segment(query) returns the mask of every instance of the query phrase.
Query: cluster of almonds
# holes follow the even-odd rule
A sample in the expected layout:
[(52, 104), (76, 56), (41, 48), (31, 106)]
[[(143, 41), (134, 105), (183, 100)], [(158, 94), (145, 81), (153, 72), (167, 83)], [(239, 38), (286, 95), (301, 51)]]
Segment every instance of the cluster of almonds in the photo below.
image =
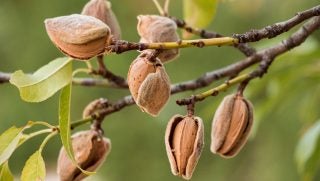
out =
[[(81, 15), (77, 14), (48, 19), (45, 22), (48, 35), (53, 42), (62, 52), (71, 57), (85, 60), (96, 56), (99, 54), (104, 52), (104, 47), (110, 42), (111, 38), (116, 40), (120, 39), (121, 35), (120, 27), (116, 18), (112, 11), (110, 2), (105, 0), (91, 0), (84, 7)], [(75, 134), (71, 137), (73, 150), (75, 155), (75, 160), (81, 168), (87, 171), (95, 171), (100, 167), (111, 150), (111, 142), (108, 138), (104, 138), (99, 131), (93, 130), (82, 131)], [(61, 181), (79, 181), (88, 176), (81, 171), (69, 158), (64, 148), (61, 148), (58, 159), (57, 170), (59, 177)], [(96, 99), (84, 109), (83, 116), (85, 118), (94, 115), (96, 110), (109, 105), (107, 99)]]
[[(117, 20), (111, 9), (110, 1), (102, 0), (91, 0), (84, 8), (81, 15), (76, 14), (47, 19), (45, 21), (46, 29), (49, 36), (53, 43), (64, 53), (68, 56), (81, 60), (87, 60), (103, 53), (112, 40), (120, 40), (120, 28)], [(174, 49), (170, 50), (162, 50), (157, 56), (153, 56), (155, 50), (143, 50), (140, 54), (132, 63), (128, 72), (128, 83), (130, 91), (136, 103), (143, 111), (155, 117), (159, 113), (166, 103), (170, 95), (170, 81), (163, 64), (175, 58), (179, 55), (179, 49)], [(168, 42), (179, 41), (179, 37), (177, 33), (177, 26), (175, 22), (169, 18), (155, 15), (139, 15), (138, 20), (137, 31), (141, 38), (139, 42), (144, 43)]]
[[(218, 154), (226, 158), (230, 158), (235, 156), (246, 142), (253, 123), (253, 108), (251, 104), (248, 100), (244, 99), (242, 95), (238, 94), (226, 96), (216, 111), (212, 122), (211, 141), (211, 152)], [(165, 136), (165, 145), (171, 168), (172, 173), (181, 177), (187, 180), (191, 179), (194, 170), (200, 157), (204, 143), (204, 127), (201, 118), (190, 115), (185, 116), (175, 115), (170, 120), (167, 126)]]
[[(86, 60), (101, 54), (105, 52), (105, 47), (109, 45), (112, 40), (120, 40), (121, 35), (120, 31), (120, 27), (116, 18), (111, 9), (111, 4), (106, 0), (92, 0), (85, 5), (81, 15), (77, 14), (47, 19), (45, 22), (47, 32), (50, 38), (59, 49), (68, 56), (82, 60)], [(165, 50), (155, 53), (156, 50), (143, 50), (140, 54), (131, 64), (128, 73), (128, 83), (130, 91), (137, 105), (145, 112), (153, 116), (157, 116), (168, 100), (170, 95), (170, 81), (163, 64), (179, 56), (179, 49), (172, 49), (170, 50)], [(224, 157), (229, 158), (235, 156), (240, 150), (246, 141), (253, 122), (253, 108), (250, 102), (243, 98), (242, 94), (227, 95), (218, 108), (213, 119), (212, 126), (211, 141), (211, 151)], [(189, 114), (185, 116), (176, 115), (169, 120), (165, 135), (165, 141), (166, 149), (170, 164), (172, 173), (186, 179), (191, 179), (194, 170), (200, 157), (204, 144), (204, 126), (201, 118)], [(101, 165), (111, 149), (111, 145), (110, 140), (102, 137), (101, 134), (94, 130), (80, 132), (72, 136), (72, 143), (76, 160), (81, 168), (90, 171), (94, 171)], [(137, 28), (141, 43), (166, 42), (179, 41), (176, 23), (169, 18), (155, 15), (139, 15)], [(69, 159), (64, 149), (62, 147), (58, 161), (58, 173), (61, 181), (69, 181), (80, 180), (86, 177)], [(99, 107), (104, 107), (108, 106), (107, 100), (98, 99), (92, 102), (84, 111), (83, 117), (92, 116)]]
[[(52, 42), (65, 54), (70, 57), (81, 60), (87, 60), (103, 53), (112, 40), (120, 40), (121, 35), (119, 23), (111, 9), (111, 3), (106, 0), (91, 0), (85, 5), (81, 14), (76, 14), (47, 19), (45, 21), (46, 30)], [(130, 91), (138, 106), (144, 111), (155, 117), (165, 105), (170, 95), (170, 81), (163, 64), (177, 57), (180, 51), (177, 48), (172, 50), (164, 50), (155, 57), (152, 56), (154, 50), (147, 50), (140, 52), (140, 54), (131, 64), (128, 74), (128, 82)], [(72, 136), (72, 142), (76, 160), (80, 167), (86, 170), (91, 171), (96, 170), (110, 151), (111, 145), (109, 140), (101, 137), (95, 130), (80, 132)], [(140, 42), (145, 43), (159, 42), (178, 41), (179, 39), (175, 22), (168, 18), (154, 15), (141, 15), (137, 17), (139, 22), (137, 28), (141, 38)], [(62, 147), (58, 161), (58, 172), (60, 180), (67, 181), (80, 180), (86, 177), (69, 159), (64, 149)], [(108, 106), (108, 101), (99, 99), (92, 102), (84, 111), (83, 118), (94, 115), (97, 109)]]
[[(143, 50), (140, 54), (131, 64), (128, 73), (128, 81), (129, 89), (136, 103), (141, 109), (143, 111), (153, 116), (157, 116), (168, 100), (171, 92), (169, 77), (166, 72), (163, 64), (175, 58), (179, 55), (179, 49), (174, 49), (170, 50), (162, 50), (156, 57), (152, 56), (155, 50)], [(169, 18), (155, 15), (138, 15), (138, 21), (137, 30), (140, 37), (140, 42), (143, 43), (171, 42), (175, 41), (179, 41), (179, 37), (177, 33), (177, 26), (175, 22)]]

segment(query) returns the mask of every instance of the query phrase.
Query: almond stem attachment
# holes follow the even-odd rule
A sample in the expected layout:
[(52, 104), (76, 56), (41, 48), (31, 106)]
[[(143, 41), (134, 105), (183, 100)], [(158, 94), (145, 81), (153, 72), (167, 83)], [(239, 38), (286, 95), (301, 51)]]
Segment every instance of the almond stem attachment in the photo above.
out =
[(215, 96), (219, 94), (219, 92), (227, 90), (230, 87), (237, 84), (252, 78), (251, 74), (249, 73), (247, 74), (243, 74), (236, 77), (214, 88), (204, 92), (185, 99), (178, 100), (175, 102), (179, 105), (187, 105), (191, 103), (191, 101), (198, 102), (196, 101), (201, 101), (208, 97)]
[(194, 115), (195, 109), (194, 111), (195, 107), (195, 96), (192, 96), (190, 104), (187, 105), (187, 112), (189, 117), (190, 115), (190, 117)]
[(119, 54), (127, 51), (136, 50), (157, 49), (163, 50), (181, 48), (198, 47), (200, 48), (208, 46), (218, 46), (231, 45), (238, 44), (239, 40), (231, 37), (222, 37), (220, 38), (201, 39), (187, 40), (182, 40), (175, 42), (169, 42), (147, 43), (141, 43), (129, 42), (121, 40), (119, 41), (115, 41), (105, 48), (105, 53), (113, 52)]

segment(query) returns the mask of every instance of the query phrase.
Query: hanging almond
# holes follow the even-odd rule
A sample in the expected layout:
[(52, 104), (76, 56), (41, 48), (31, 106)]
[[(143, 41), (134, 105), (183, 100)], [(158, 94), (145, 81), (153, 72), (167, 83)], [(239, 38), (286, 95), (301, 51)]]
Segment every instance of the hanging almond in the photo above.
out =
[(192, 175), (194, 171), (201, 154), (203, 148), (204, 142), (204, 128), (203, 124), (202, 119), (198, 117), (190, 116), (175, 115), (169, 121), (166, 129), (165, 138), (165, 143), (167, 154), (170, 164), (172, 173), (181, 177), (187, 180), (191, 179)]
[(128, 80), (129, 89), (136, 103), (141, 109), (143, 111), (148, 113), (153, 116), (157, 116), (168, 100), (170, 96), (170, 83), (169, 78), (166, 72), (164, 67), (158, 58), (155, 62), (148, 61), (147, 54), (143, 53), (137, 57), (131, 64), (128, 72), (128, 76), (127, 80)]
[[(178, 35), (176, 31), (177, 31), (177, 27), (176, 23), (172, 20), (170, 18), (156, 15), (140, 15), (136, 18), (138, 18), (138, 23), (137, 27), (138, 33), (141, 37), (140, 42), (143, 43), (147, 43), (168, 42), (175, 42), (180, 40)], [(159, 54), (158, 58), (164, 63), (165, 62), (172, 60), (178, 56), (179, 54), (179, 49), (172, 49), (170, 50), (163, 50), (163, 52)]]
[(46, 19), (45, 24), (47, 32), (52, 42), (64, 53), (68, 56), (78, 59), (83, 60), (89, 59), (102, 53), (103, 53), (105, 48), (108, 44), (110, 40), (110, 30), (108, 26), (100, 20), (93, 17), (82, 15), (74, 14), (72, 15)]
[(99, 19), (109, 26), (110, 30), (111, 30), (112, 38), (119, 40), (121, 39), (121, 31), (120, 26), (116, 17), (111, 8), (111, 4), (109, 1), (105, 0), (90, 0), (84, 7), (81, 14), (95, 17), (95, 18)]
[(224, 98), (222, 102), (219, 106), (217, 110), (213, 119), (211, 137), (211, 151), (222, 156), (227, 158), (234, 157), (241, 149), (246, 142), (253, 123), (253, 109), (252, 105), (248, 100), (244, 99), (242, 95), (234, 94), (236, 95), (229, 95)]
[[(96, 171), (102, 164), (109, 153), (111, 149), (111, 143), (109, 139), (101, 137), (96, 131), (91, 130), (89, 131), (82, 131), (77, 133), (72, 136), (72, 144), (76, 160), (79, 166), (83, 169), (87, 171)], [(58, 159), (58, 166), (57, 170), (59, 177), (61, 181), (79, 181), (88, 176), (81, 172), (72, 162), (69, 158), (64, 148), (63, 147), (60, 151)]]

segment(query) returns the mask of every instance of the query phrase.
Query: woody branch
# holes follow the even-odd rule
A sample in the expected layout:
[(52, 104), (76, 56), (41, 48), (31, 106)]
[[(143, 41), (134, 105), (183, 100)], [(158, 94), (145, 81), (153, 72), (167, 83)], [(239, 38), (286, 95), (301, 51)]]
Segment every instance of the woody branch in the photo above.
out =
[[(278, 55), (282, 54), (299, 45), (320, 26), (320, 6), (315, 7), (299, 13), (289, 20), (269, 26), (259, 30), (252, 30), (243, 34), (236, 34), (233, 36), (237, 39), (235, 43), (233, 39), (228, 39), (228, 45), (230, 41), (239, 45), (246, 42), (258, 41), (264, 38), (272, 38), (287, 31), (298, 24), (308, 19), (312, 18), (311, 21), (302, 26), (299, 30), (281, 43), (253, 54), (238, 62), (223, 68), (209, 72), (196, 79), (172, 85), (171, 90), (172, 94), (190, 90), (194, 90), (199, 88), (206, 87), (214, 81), (227, 77), (233, 77), (249, 67), (261, 61), (260, 68), (250, 73), (238, 76), (215, 88), (200, 94), (176, 102), (182, 105), (188, 104), (195, 99), (197, 101), (202, 100), (208, 96), (215, 95), (231, 86), (242, 82), (249, 81), (254, 78), (259, 77), (266, 73), (267, 69)], [(106, 116), (112, 113), (120, 110), (127, 106), (135, 104), (131, 96), (127, 96), (101, 110), (97, 110), (97, 115), (78, 121), (82, 124), (93, 120), (98, 116), (103, 119)], [(77, 85), (90, 86), (106, 86), (116, 88), (125, 88), (127, 87), (117, 85), (114, 81), (100, 79), (82, 78), (74, 78), (73, 83)], [(132, 44), (123, 41), (119, 44), (115, 45), (111, 48), (112, 52), (120, 53), (124, 50), (126, 51), (133, 49), (142, 49), (140, 43), (134, 43), (134, 48), (131, 47), (127, 50), (120, 46), (124, 45), (127, 46)], [(170, 48), (176, 48), (182, 42), (170, 42), (170, 44), (165, 47), (161, 46), (161, 43), (153, 44), (149, 48), (161, 49)], [(10, 78), (10, 74), (0, 72), (0, 83), (4, 83), (8, 82)], [(201, 30), (200, 37), (208, 36), (209, 31)], [(184, 42), (183, 46), (195, 46), (189, 43), (194, 43), (195, 41)], [(221, 35), (214, 35), (219, 37)]]
[(290, 50), (295, 47), (299, 46), (301, 44), (305, 41), (307, 37), (320, 27), (320, 17), (314, 17), (308, 22), (303, 25), (299, 30), (292, 34), (289, 38), (284, 40), (280, 43), (276, 45), (258, 52), (244, 60), (240, 61), (243, 62), (247, 61), (253, 63), (261, 62), (258, 69), (248, 73), (240, 75), (215, 88), (209, 90), (205, 92), (192, 96), (189, 98), (178, 100), (176, 104), (183, 105), (187, 105), (194, 101), (201, 101), (210, 96), (216, 96), (220, 91), (224, 91), (233, 85), (244, 82), (246, 84), (251, 80), (258, 77), (262, 77), (267, 71), (269, 67), (272, 63), (276, 57)]
[[(194, 90), (200, 88), (205, 87), (210, 84), (214, 81), (233, 75), (240, 72), (245, 69), (255, 64), (260, 62), (259, 68), (251, 72), (244, 74), (238, 76), (230, 80), (225, 83), (218, 86), (205, 92), (200, 94), (194, 95), (189, 98), (181, 99), (176, 102), (180, 105), (188, 105), (195, 102), (192, 101), (201, 101), (210, 96), (216, 96), (220, 91), (224, 91), (230, 87), (237, 84), (243, 83), (247, 84), (251, 80), (255, 78), (262, 77), (267, 71), (269, 67), (276, 57), (300, 45), (305, 41), (307, 37), (311, 35), (315, 30), (319, 29), (320, 25), (320, 17), (314, 17), (308, 22), (302, 26), (299, 30), (294, 33), (288, 38), (277, 44), (269, 48), (260, 51), (253, 55), (226, 67), (207, 73), (200, 77), (196, 79), (172, 85), (171, 88), (171, 94), (174, 94), (190, 90)], [(105, 108), (98, 110), (96, 114), (92, 117), (86, 118), (85, 121), (81, 120), (79, 121), (83, 123), (94, 120), (98, 116), (101, 121), (104, 117), (112, 113), (119, 111), (124, 108), (131, 105), (136, 104), (131, 96), (127, 96), (123, 98)]]
[[(272, 38), (289, 30), (293, 27), (306, 20), (312, 17), (320, 15), (320, 5), (304, 11), (296, 13), (295, 16), (288, 20), (270, 25), (258, 30), (252, 30), (242, 34), (234, 34), (234, 37), (238, 39), (240, 42), (233, 45), (241, 51), (247, 56), (255, 54), (255, 49), (250, 47), (245, 43), (248, 42), (258, 41), (264, 38)], [(109, 71), (107, 71), (103, 77), (110, 81), (106, 81), (98, 79), (84, 78), (85, 79), (75, 78), (73, 83), (77, 85), (90, 86), (108, 86), (118, 88), (126, 88), (124, 78), (116, 75)], [(224, 36), (216, 32), (208, 31), (203, 29), (199, 29), (188, 26), (185, 22), (174, 17), (169, 17), (176, 22), (177, 26), (184, 29), (189, 32), (198, 35), (203, 38), (219, 38)], [(111, 52), (120, 53), (125, 51), (134, 50), (141, 50), (146, 49), (148, 44), (134, 43), (123, 41), (115, 42), (113, 44), (105, 48), (111, 50)], [(10, 73), (6, 73), (0, 72), (0, 83), (7, 83), (10, 78)], [(199, 43), (199, 40), (192, 40), (187, 42), (188, 46), (196, 46), (201, 47), (201, 43)], [(155, 48), (159, 49), (168, 48), (170, 47), (164, 47), (159, 44), (154, 44), (154, 47), (147, 47), (150, 48)], [(175, 45), (170, 48), (175, 48), (179, 42), (169, 42)]]

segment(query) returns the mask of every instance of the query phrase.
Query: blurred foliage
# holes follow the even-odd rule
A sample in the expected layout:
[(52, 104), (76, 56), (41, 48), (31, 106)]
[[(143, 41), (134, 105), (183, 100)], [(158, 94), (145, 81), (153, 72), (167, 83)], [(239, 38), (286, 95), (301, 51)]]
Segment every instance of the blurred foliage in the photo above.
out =
[[(302, 46), (282, 56), (274, 62), (269, 71), (262, 79), (252, 81), (245, 94), (255, 106), (255, 134), (236, 158), (226, 160), (214, 155), (209, 151), (211, 124), (212, 117), (218, 104), (225, 95), (236, 89), (231, 89), (227, 92), (199, 103), (196, 108), (196, 114), (203, 118), (205, 126), (205, 147), (192, 180), (254, 180), (265, 181), (290, 180), (294, 181), (300, 179), (294, 160), (294, 152), (296, 145), (304, 130), (312, 125), (320, 116), (319, 104), (320, 100), (320, 73), (319, 31)], [(167, 121), (176, 113), (184, 114), (186, 109), (175, 105), (175, 100), (206, 89), (192, 91), (173, 96), (159, 117), (153, 118), (141, 112), (135, 105), (107, 117), (104, 123), (105, 134), (112, 140), (112, 150), (105, 163), (95, 176), (87, 180), (107, 180), (111, 181), (148, 180), (152, 181), (173, 180), (181, 180), (171, 174), (164, 146), (164, 134)], [(46, 34), (43, 22), (45, 18), (53, 17), (75, 13), (79, 13), (86, 0), (54, 1), (32, 0), (27, 1), (17, 0), (0, 0), (0, 56), (0, 71), (11, 72), (22, 69), (26, 72), (33, 72), (57, 57), (61, 57), (61, 53), (52, 44)], [(207, 28), (228, 35), (235, 33), (241, 33), (253, 28), (258, 28), (290, 18), (297, 12), (319, 4), (319, 0), (287, 0), (283, 1), (271, 0), (224, 0), (219, 3), (214, 22)], [(0, 133), (14, 125), (21, 126), (26, 124), (28, 120), (41, 121), (47, 121), (53, 124), (58, 124), (58, 95), (38, 104), (26, 103), (20, 99), (18, 90), (10, 84), (2, 84), (0, 88)], [(173, 83), (197, 77), (208, 71), (222, 67), (239, 60), (244, 57), (236, 50), (229, 47), (210, 47), (201, 49), (183, 49), (179, 58), (165, 67)], [(120, 1), (112, 0), (113, 9), (119, 20), (122, 28), (123, 40), (135, 41), (139, 40), (136, 30), (136, 15), (158, 13), (151, 0)], [(119, 90), (94, 87), (90, 88), (74, 86), (72, 98), (72, 120), (79, 119), (83, 109), (91, 100), (102, 97), (114, 101), (130, 93), (126, 90)], [(36, 151), (44, 137), (30, 140), (14, 153), (9, 162), (10, 167), (17, 178), (29, 156)], [(118, 74), (125, 76), (131, 61), (137, 56), (137, 52), (132, 51), (121, 55), (113, 55), (106, 57), (106, 63), (109, 68)], [(57, 157), (61, 144), (57, 136), (46, 145), (43, 155), (49, 175), (56, 176), (55, 171)], [(170, 11), (173, 16), (182, 17), (182, 1), (172, 1)], [(278, 42), (289, 35), (293, 31), (272, 40), (265, 40), (252, 44), (260, 47), (266, 47)], [(212, 88), (224, 80), (211, 84)], [(76, 63), (75, 67), (83, 66), (83, 63)], [(320, 180), (319, 173), (313, 180)], [(84, 126), (79, 129), (88, 129), (90, 126)]]
[(13, 181), (14, 179), (14, 178), (8, 166), (8, 162), (5, 162), (4, 164), (0, 166), (0, 181)]
[(320, 156), (320, 121), (318, 121), (310, 128), (307, 131), (304, 135), (300, 140), (297, 146), (296, 153), (295, 155), (298, 166), (298, 168), (305, 181), (312, 180), (313, 176), (316, 171), (319, 164)]
[[(184, 7), (183, 11), (184, 15), (184, 19), (189, 26), (193, 27), (202, 28), (206, 28), (212, 21), (216, 13), (217, 6), (219, 1), (217, 0), (184, 0), (183, 3), (183, 7)], [(183, 38), (185, 38), (189, 37), (190, 33), (184, 31)]]

